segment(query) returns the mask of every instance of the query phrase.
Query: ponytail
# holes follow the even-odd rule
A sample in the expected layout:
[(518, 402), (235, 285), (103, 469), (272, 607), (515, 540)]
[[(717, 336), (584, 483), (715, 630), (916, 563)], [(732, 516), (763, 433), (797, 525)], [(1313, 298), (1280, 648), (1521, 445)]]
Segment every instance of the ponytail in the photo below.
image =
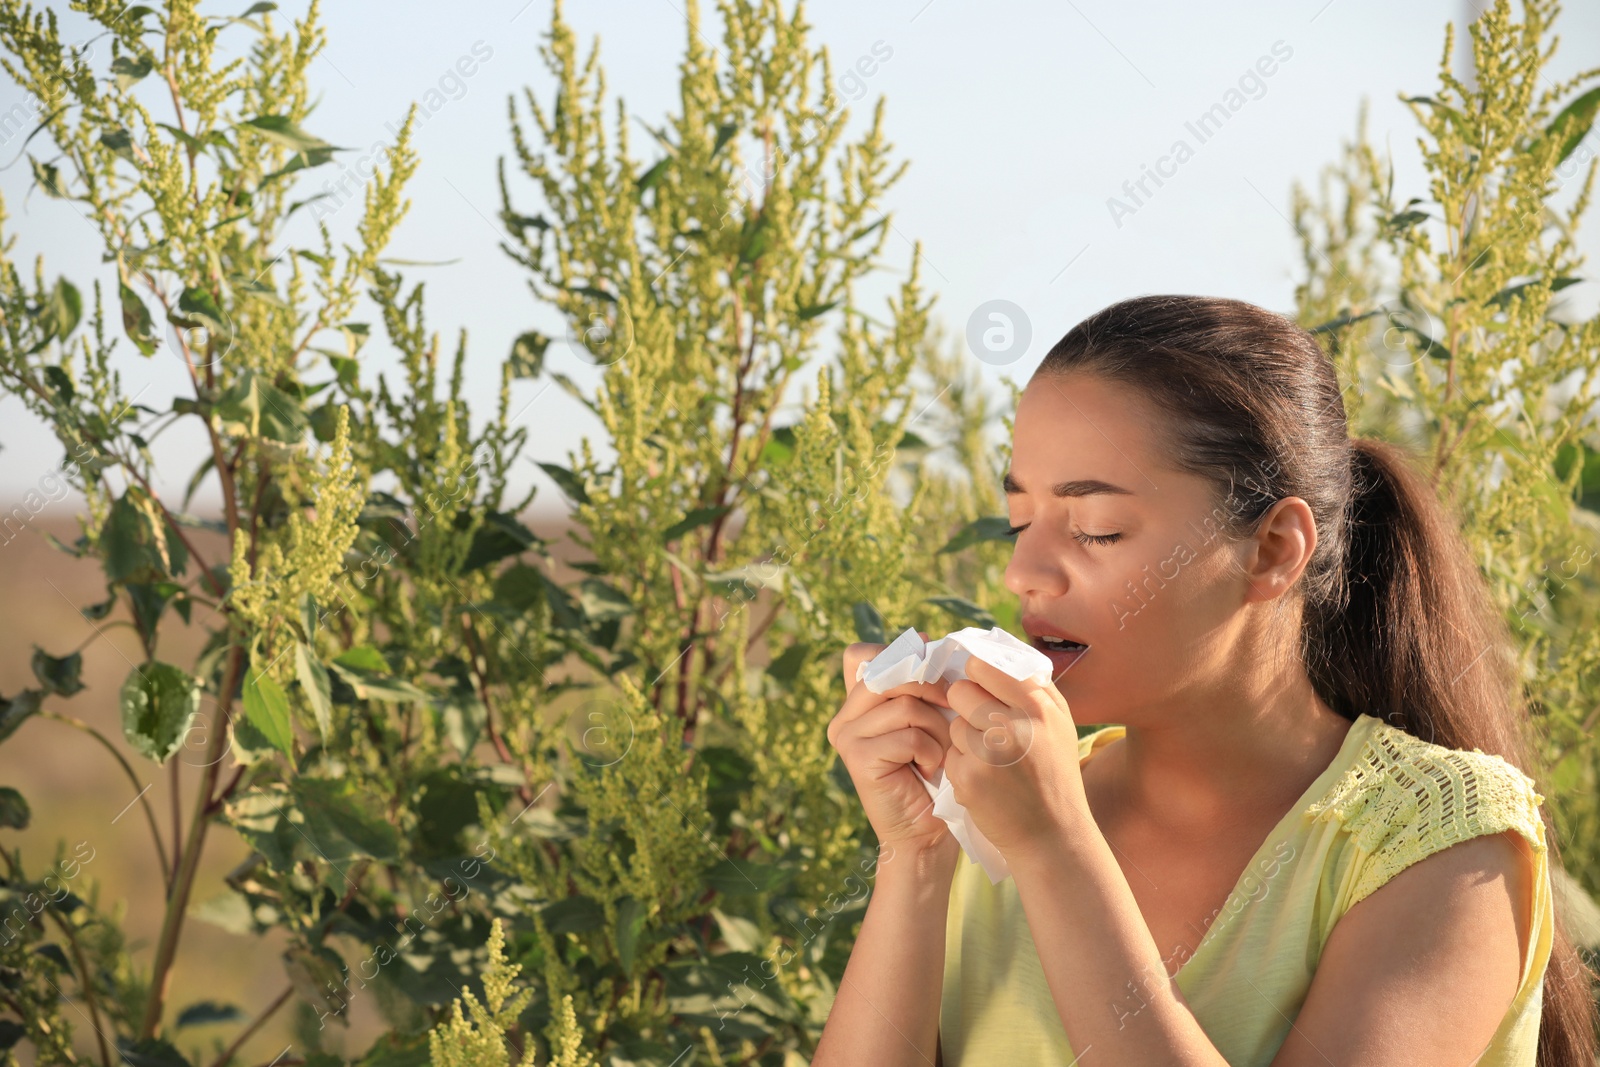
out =
[[(1415, 736), (1446, 747), (1496, 754), (1535, 778), (1531, 724), (1522, 701), (1513, 641), (1503, 614), (1497, 610), (1450, 513), (1402, 449), (1377, 439), (1351, 440), (1352, 487), (1344, 594), (1306, 617), (1307, 666), (1319, 691), (1335, 708), (1364, 709)], [(1537, 1061), (1538, 1067), (1594, 1067), (1596, 1053), (1595, 1008), (1590, 986), (1596, 977), (1574, 945), (1559, 912), (1545, 975)], [(1551, 873), (1561, 869), (1557, 837), (1549, 806), (1541, 806)]]
[[(1136, 388), (1170, 416), (1166, 455), (1178, 468), (1208, 478), (1225, 494), (1228, 533), (1247, 537), (1272, 503), (1290, 495), (1304, 499), (1315, 517), (1318, 541), (1299, 582), (1302, 603), (1301, 653), (1315, 692), (1348, 720), (1365, 712), (1438, 746), (1498, 755), (1536, 781), (1546, 778), (1523, 696), (1514, 640), (1459, 531), (1458, 519), (1402, 448), (1371, 438), (1350, 439), (1337, 371), (1314, 337), (1289, 319), (1235, 299), (1166, 295), (1122, 300), (1081, 321), (1049, 351), (1037, 376), (1084, 372)], [(1575, 949), (1558, 910), (1545, 974), (1537, 1067), (1596, 1067), (1595, 1005), (1589, 987), (1596, 976)], [(1561, 870), (1557, 838), (1548, 806), (1541, 807), (1552, 877)]]

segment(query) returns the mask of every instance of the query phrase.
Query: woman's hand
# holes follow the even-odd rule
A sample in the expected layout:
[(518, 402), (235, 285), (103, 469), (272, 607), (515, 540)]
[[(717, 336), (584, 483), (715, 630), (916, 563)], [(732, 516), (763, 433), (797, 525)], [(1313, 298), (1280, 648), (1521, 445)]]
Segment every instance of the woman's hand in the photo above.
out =
[(975, 656), (967, 660), (967, 677), (948, 686), (948, 701), (959, 717), (949, 724), (951, 743), (943, 768), (956, 798), (967, 810), (973, 822), (1009, 862), (1014, 857), (1058, 841), (1062, 835), (1092, 825), (1079, 765), (1076, 727), (1066, 700), (1053, 684), (1019, 680)]
[(880, 843), (915, 851), (955, 852), (959, 847), (945, 823), (932, 813), (932, 799), (912, 770), (913, 762), (926, 778), (942, 765), (950, 745), (949, 725), (939, 707), (946, 706), (946, 683), (908, 683), (877, 694), (856, 680), (857, 668), (887, 647), (883, 644), (855, 643), (845, 649), (842, 661), (848, 696), (828, 727), (827, 737), (842, 759)]

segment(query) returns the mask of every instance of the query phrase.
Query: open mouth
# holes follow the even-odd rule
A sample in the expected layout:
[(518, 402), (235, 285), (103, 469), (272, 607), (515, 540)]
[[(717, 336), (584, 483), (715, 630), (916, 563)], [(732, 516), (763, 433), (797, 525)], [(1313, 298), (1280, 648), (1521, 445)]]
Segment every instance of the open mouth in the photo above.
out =
[(1082, 651), (1088, 649), (1086, 644), (1048, 636), (1038, 636), (1034, 638), (1035, 646), (1046, 652), (1055, 652)]
[(1052, 664), (1053, 675), (1058, 679), (1075, 665), (1086, 653), (1089, 646), (1083, 643), (1051, 637), (1037, 636), (1033, 640), (1033, 645), (1047, 656)]

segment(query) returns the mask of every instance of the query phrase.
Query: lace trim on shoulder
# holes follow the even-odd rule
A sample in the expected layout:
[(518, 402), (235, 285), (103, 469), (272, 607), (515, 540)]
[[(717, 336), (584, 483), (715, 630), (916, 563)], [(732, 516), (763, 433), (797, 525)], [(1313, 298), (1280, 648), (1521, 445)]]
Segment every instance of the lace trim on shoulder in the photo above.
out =
[(1381, 721), (1366, 741), (1355, 763), (1326, 795), (1307, 810), (1315, 820), (1338, 819), (1352, 834), (1354, 843), (1372, 858), (1359, 878), (1351, 903), (1362, 899), (1406, 867), (1450, 845), (1475, 837), (1516, 829), (1542, 857), (1547, 847), (1538, 807), (1544, 800), (1529, 777), (1498, 755), (1452, 749), (1425, 741)]

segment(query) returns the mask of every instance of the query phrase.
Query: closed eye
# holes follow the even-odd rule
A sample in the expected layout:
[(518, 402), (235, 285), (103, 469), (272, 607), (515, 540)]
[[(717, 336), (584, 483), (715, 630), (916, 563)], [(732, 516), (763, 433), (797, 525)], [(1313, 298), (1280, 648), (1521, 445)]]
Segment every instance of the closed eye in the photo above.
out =
[[(1096, 535), (1080, 532), (1073, 535), (1081, 544), (1108, 545), (1118, 541), (1124, 536), (1120, 533), (1102, 535)], [(1008, 538), (1014, 537), (1030, 524), (1025, 524), (1018, 526), (1008, 526), (1005, 533)]]

